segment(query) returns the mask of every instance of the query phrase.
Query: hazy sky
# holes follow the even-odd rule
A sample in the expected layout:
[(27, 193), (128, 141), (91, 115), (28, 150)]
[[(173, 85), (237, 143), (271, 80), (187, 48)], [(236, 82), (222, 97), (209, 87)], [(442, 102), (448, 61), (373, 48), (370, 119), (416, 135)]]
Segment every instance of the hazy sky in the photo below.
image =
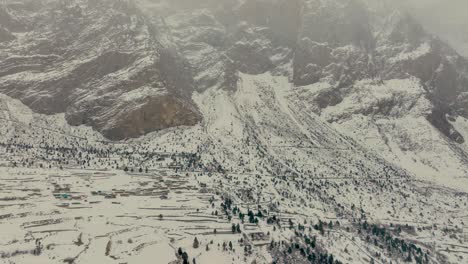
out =
[(468, 56), (468, 0), (398, 0), (404, 5), (417, 17), (426, 28), (427, 30), (431, 31), (446, 40), (463, 55)]
[[(386, 1), (390, 3), (398, 3), (413, 14), (428, 31), (439, 36), (446, 41), (461, 54), (468, 57), (468, 0), (363, 0), (366, 1)], [(151, 2), (159, 2), (156, 0), (138, 0), (136, 1)]]
[(466, 25), (468, 22), (468, 0), (400, 0), (408, 6), (414, 12), (427, 20), (431, 20), (434, 22), (439, 22), (442, 24), (457, 24), (462, 23)]

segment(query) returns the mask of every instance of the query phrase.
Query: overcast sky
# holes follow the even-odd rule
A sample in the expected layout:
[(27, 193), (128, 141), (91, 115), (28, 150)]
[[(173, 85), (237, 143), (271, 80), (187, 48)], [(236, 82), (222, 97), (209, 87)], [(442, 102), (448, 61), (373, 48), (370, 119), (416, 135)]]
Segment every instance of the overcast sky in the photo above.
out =
[(461, 23), (468, 24), (468, 0), (399, 0), (401, 1), (411, 8), (412, 11), (428, 20), (432, 20), (434, 22), (439, 22), (443, 24), (450, 24), (454, 23), (457, 24)]
[(468, 56), (468, 0), (398, 0), (404, 5), (417, 17), (426, 28), (428, 30), (438, 35), (447, 41), (463, 55)]

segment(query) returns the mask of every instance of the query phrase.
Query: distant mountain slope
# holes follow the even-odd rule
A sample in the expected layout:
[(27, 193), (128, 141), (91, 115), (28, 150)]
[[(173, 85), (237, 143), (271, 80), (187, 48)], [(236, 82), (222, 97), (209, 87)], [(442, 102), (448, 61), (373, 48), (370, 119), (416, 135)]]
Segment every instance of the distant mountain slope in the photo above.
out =
[(193, 95), (209, 90), (237, 91), (243, 74), (254, 75), (271, 74), (271, 78), (282, 77), (295, 87), (287, 95), (292, 102), (302, 105), (302, 110), (316, 113), (339, 130), (365, 142), (372, 143), (383, 155), (418, 174), (463, 176), (468, 170), (465, 121), (468, 117), (468, 62), (443, 41), (429, 34), (412, 17), (386, 2), (371, 0), (225, 0), (175, 1), (159, 0), (115, 1), (71, 0), (36, 1), (33, 9), (30, 1), (7, 1), (0, 13), (3, 28), (0, 32), (9, 39), (0, 43), (0, 92), (19, 99), (34, 110), (43, 113), (64, 113), (71, 125), (88, 124), (111, 139), (123, 139), (137, 137), (156, 130), (205, 122), (207, 118), (193, 101)]

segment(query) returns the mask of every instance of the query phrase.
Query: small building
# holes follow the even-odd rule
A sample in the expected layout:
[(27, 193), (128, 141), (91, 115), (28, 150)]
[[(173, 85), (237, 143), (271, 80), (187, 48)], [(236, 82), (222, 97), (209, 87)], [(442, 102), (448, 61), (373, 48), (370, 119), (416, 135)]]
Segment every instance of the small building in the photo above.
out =
[(258, 241), (268, 241), (270, 238), (271, 237), (263, 232), (251, 232), (243, 235), (247, 237), (246, 238), (253, 242)]
[(116, 195), (112, 193), (111, 194), (107, 194), (105, 195), (105, 199), (115, 199), (116, 197)]

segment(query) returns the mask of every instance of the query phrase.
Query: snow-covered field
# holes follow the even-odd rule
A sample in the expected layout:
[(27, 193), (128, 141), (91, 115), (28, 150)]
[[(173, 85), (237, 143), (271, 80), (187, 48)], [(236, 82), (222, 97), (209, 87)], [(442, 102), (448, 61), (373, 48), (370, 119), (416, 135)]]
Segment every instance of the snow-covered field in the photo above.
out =
[[(200, 259), (199, 263), (207, 263), (202, 259), (209, 259), (218, 263), (226, 263), (235, 256), (235, 263), (244, 263), (244, 259), (239, 260), (239, 255), (231, 254), (222, 254), (218, 244), (228, 241), (236, 242), (238, 235), (231, 232), (231, 223), (221, 215), (216, 216), (211, 213), (220, 208), (211, 207), (210, 202), (218, 203), (219, 197), (211, 200), (214, 194), (202, 191), (198, 181), (210, 182), (204, 177), (186, 176), (164, 171), (152, 171), (148, 173), (126, 174), (122, 172), (71, 169), (65, 170), (49, 170), (5, 168), (1, 170), (2, 179), (1, 216), (3, 222), (1, 226), (3, 239), (1, 248), (3, 257), (16, 263), (130, 263), (154, 263), (155, 259), (163, 263), (168, 263), (177, 259), (176, 252), (179, 247), (186, 248), (190, 256)], [(192, 244), (196, 236), (201, 246), (197, 249), (193, 249)], [(235, 243), (234, 248), (240, 251), (239, 244)], [(39, 248), (41, 253), (33, 252)], [(211, 249), (206, 252), (206, 245)]]

